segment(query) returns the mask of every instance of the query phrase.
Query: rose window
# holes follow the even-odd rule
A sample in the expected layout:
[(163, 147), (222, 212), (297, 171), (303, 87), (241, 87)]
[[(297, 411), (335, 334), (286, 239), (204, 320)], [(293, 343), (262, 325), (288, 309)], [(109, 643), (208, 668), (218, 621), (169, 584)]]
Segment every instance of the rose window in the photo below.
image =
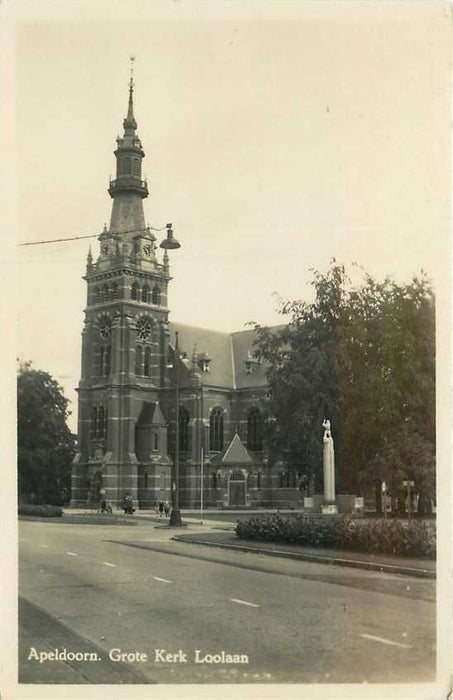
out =
[(151, 335), (152, 325), (150, 319), (142, 318), (137, 321), (137, 332), (138, 336), (141, 340), (145, 340), (149, 339)]
[(106, 318), (102, 318), (99, 324), (99, 332), (102, 339), (107, 339), (110, 337), (111, 331), (111, 323), (110, 319)]

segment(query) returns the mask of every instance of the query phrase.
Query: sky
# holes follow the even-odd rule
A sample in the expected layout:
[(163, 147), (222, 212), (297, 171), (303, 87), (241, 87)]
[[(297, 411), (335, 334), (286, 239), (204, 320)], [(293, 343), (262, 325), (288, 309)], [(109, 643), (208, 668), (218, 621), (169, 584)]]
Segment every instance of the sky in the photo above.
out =
[[(182, 248), (171, 253), (170, 320), (225, 331), (241, 330), (250, 320), (265, 324), (279, 323), (278, 299), (311, 299), (312, 268), (326, 272), (332, 258), (349, 265), (356, 263), (378, 279), (390, 274), (403, 283), (424, 268), (441, 296), (449, 278), (449, 18), (446, 4), (377, 2), (255, 3), (113, 3), (108, 16), (94, 3), (62, 3), (36, 15), (32, 3), (16, 18), (12, 49), (14, 84), (15, 242), (19, 243), (99, 234), (110, 217), (112, 201), (107, 192), (109, 175), (115, 176), (114, 148), (127, 108), (130, 55), (135, 55), (135, 115), (146, 156), (143, 165), (151, 195), (144, 202), (146, 222), (158, 229), (171, 221)], [(16, 355), (56, 377), (71, 402), (70, 428), (76, 430), (76, 400), (86, 288), (83, 278), (90, 241), (96, 259), (100, 244), (94, 239), (15, 248), (6, 263), (13, 266), (16, 286)]]

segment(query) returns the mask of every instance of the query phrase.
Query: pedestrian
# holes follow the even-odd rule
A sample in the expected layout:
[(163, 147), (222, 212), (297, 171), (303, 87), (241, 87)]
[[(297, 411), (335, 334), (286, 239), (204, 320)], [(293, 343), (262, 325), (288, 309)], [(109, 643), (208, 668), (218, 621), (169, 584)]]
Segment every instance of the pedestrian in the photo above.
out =
[(125, 514), (131, 514), (131, 515), (136, 511), (133, 507), (133, 502), (131, 497), (129, 493), (126, 493), (123, 500), (123, 507), (122, 505)]
[(164, 504), (161, 500), (159, 503), (159, 518), (163, 517), (164, 511)]
[(169, 515), (170, 511), (170, 505), (168, 501), (167, 500), (164, 504), (164, 509), (166, 519)]

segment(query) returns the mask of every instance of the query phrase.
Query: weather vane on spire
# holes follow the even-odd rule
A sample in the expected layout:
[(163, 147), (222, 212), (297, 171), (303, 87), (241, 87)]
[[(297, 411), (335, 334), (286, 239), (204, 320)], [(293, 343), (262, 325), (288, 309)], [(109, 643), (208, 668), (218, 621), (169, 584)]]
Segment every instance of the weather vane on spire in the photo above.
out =
[(131, 55), (130, 56), (130, 87), (133, 87), (134, 83), (133, 79), (134, 67), (135, 56)]

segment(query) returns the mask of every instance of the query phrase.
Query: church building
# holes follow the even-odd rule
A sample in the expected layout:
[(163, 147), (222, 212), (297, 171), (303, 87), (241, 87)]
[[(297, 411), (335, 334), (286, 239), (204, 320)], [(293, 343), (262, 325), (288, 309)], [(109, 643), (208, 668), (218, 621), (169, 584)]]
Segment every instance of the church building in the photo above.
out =
[(98, 503), (102, 496), (113, 505), (120, 504), (127, 493), (131, 496), (136, 508), (149, 509), (158, 501), (170, 501), (175, 477), (175, 456), (179, 465), (179, 506), (185, 508), (213, 507), (300, 506), (301, 500), (297, 473), (286, 470), (281, 462), (271, 460), (265, 440), (269, 398), (264, 366), (253, 357), (254, 330), (225, 333), (169, 321), (170, 261), (168, 251), (179, 247), (170, 223), (159, 248), (154, 229), (145, 223), (143, 200), (149, 196), (147, 183), (142, 177), (142, 161), (145, 155), (137, 130), (133, 104), (134, 83), (131, 77), (127, 115), (123, 123), (124, 135), (116, 140), (116, 179), (111, 181), (108, 191), (113, 201), (109, 228), (105, 226), (99, 237), (99, 253), (95, 260), (90, 249), (86, 265), (87, 300), (82, 338), (81, 378), (78, 389), (78, 450), (73, 463), (71, 505), (79, 507)]

